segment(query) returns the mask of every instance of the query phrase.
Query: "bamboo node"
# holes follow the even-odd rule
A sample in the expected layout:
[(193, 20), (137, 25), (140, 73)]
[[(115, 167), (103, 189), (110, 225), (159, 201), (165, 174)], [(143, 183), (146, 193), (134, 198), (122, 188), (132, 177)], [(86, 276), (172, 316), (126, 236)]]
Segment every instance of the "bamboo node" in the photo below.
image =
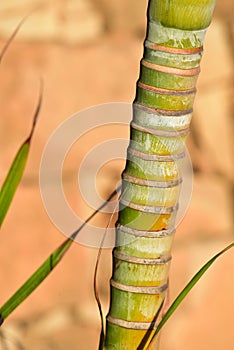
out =
[(154, 92), (158, 94), (170, 95), (174, 95), (179, 96), (184, 95), (195, 94), (196, 92), (196, 88), (180, 90), (176, 90), (170, 89), (161, 88), (149, 85), (146, 84), (140, 81), (138, 83), (138, 87), (139, 87), (146, 90)]
[(164, 73), (182, 76), (195, 76), (199, 74), (200, 72), (200, 68), (199, 66), (194, 68), (188, 69), (183, 69), (165, 66), (160, 65), (152, 63), (143, 59), (141, 60), (141, 64), (147, 68)]
[(139, 178), (135, 177), (124, 172), (122, 175), (122, 179), (125, 181), (130, 182), (137, 185), (142, 186), (152, 187), (157, 188), (170, 188), (178, 186), (182, 183), (182, 178), (176, 179), (178, 180), (162, 181), (157, 181)]
[(154, 129), (139, 125), (134, 122), (130, 122), (132, 123), (130, 124), (132, 128), (137, 130), (140, 131), (152, 134), (153, 135), (167, 137), (180, 137), (185, 136), (189, 134), (189, 128), (178, 130), (168, 130)]
[(169, 236), (173, 236), (175, 232), (175, 228), (174, 227), (167, 229), (166, 229), (159, 231), (147, 231), (139, 230), (129, 227), (119, 224), (118, 224), (116, 228), (116, 229), (126, 233), (132, 235), (136, 237), (155, 238), (164, 238)]
[(141, 159), (149, 161), (169, 162), (173, 162), (184, 158), (185, 157), (185, 153), (183, 150), (183, 152), (167, 155), (163, 155), (146, 153), (139, 151), (130, 147), (129, 147), (127, 151), (128, 151), (128, 154)]
[(132, 209), (137, 210), (141, 212), (154, 214), (163, 215), (171, 214), (177, 211), (178, 209), (178, 204), (174, 206), (154, 206), (144, 205), (124, 200), (126, 199), (121, 198), (120, 201), (121, 204)]
[(134, 106), (146, 112), (157, 115), (164, 116), (176, 117), (177, 116), (184, 116), (193, 112), (193, 108), (186, 110), (168, 110), (160, 109), (152, 107), (149, 107), (145, 105), (138, 102), (134, 102)]
[(157, 327), (157, 323), (155, 322), (134, 322), (128, 321), (121, 319), (115, 318), (109, 315), (106, 320), (110, 323), (124, 328), (137, 330), (141, 330), (156, 329)]
[(145, 47), (155, 50), (173, 54), (186, 55), (191, 55), (204, 52), (203, 51), (203, 46), (202, 46), (195, 48), (190, 48), (184, 49), (186, 48), (180, 48), (165, 46), (151, 42), (148, 40), (146, 40), (145, 43)]
[(132, 293), (145, 294), (158, 295), (163, 293), (167, 290), (168, 286), (168, 284), (164, 284), (159, 286), (136, 286), (123, 284), (115, 281), (116, 280), (111, 279), (110, 283), (112, 287), (113, 287), (119, 290), (128, 292)]
[(141, 258), (124, 254), (115, 249), (113, 254), (115, 258), (116, 258), (120, 260), (131, 263), (146, 265), (162, 265), (166, 264), (172, 260), (171, 254), (169, 254), (161, 255), (160, 257), (156, 258)]

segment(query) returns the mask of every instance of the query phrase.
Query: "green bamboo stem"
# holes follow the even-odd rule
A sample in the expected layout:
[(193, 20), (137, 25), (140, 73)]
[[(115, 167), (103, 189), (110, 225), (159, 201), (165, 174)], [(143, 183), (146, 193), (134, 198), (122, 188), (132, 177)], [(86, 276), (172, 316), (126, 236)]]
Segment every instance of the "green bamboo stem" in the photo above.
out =
[[(195, 87), (200, 70), (199, 66), (202, 54), (204, 37), (211, 20), (216, 0), (150, 0), (148, 8), (148, 24), (140, 75), (137, 85), (136, 97), (133, 106), (133, 119), (131, 125), (131, 137), (126, 166), (122, 176), (123, 186), (120, 202), (120, 211), (116, 229), (116, 247), (113, 251), (113, 273), (111, 281), (111, 304), (107, 319), (106, 350), (131, 350), (143, 348), (142, 341), (148, 330), (157, 326), (155, 315), (159, 315), (165, 298), (171, 255), (171, 250), (175, 229), (175, 221), (181, 180), (180, 171), (180, 164), (184, 156), (184, 141), (188, 133), (195, 94)], [(155, 344), (151, 349), (156, 348), (159, 344)]]

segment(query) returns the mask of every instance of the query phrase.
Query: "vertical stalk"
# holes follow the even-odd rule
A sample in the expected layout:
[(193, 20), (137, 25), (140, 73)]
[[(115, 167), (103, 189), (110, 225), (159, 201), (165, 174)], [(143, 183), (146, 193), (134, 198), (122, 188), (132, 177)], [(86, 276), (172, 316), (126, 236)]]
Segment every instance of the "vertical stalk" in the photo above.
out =
[(111, 303), (107, 321), (106, 350), (126, 350), (143, 349), (147, 333), (151, 329), (156, 327), (167, 289), (168, 272), (171, 259), (171, 249), (175, 228), (175, 219), (178, 207), (178, 202), (181, 179), (179, 168), (184, 156), (184, 140), (188, 132), (196, 89), (195, 86), (200, 70), (199, 66), (202, 54), (204, 37), (211, 20), (216, 0), (149, 0), (147, 34), (144, 46), (144, 54), (141, 64), (140, 77), (137, 84), (136, 98), (133, 104), (133, 119), (131, 123), (131, 137), (126, 166), (122, 176), (123, 185), (120, 203), (120, 211), (116, 229), (116, 247), (113, 251), (113, 273), (111, 281)]

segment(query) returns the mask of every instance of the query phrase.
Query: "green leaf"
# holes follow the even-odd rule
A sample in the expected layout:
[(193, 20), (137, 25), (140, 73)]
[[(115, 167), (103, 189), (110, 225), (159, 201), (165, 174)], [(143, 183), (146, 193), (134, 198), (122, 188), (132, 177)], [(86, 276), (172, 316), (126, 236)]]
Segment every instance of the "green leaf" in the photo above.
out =
[(0, 309), (0, 324), (2, 324), (5, 319), (11, 314), (13, 310), (25, 300), (38, 286), (48, 275), (61, 260), (63, 256), (68, 249), (72, 243), (73, 240), (67, 239), (62, 245), (51, 254), (48, 258), (38, 269), (18, 290)]
[(234, 247), (234, 242), (228, 246), (218, 253), (205, 264), (195, 275), (177, 297), (168, 310), (158, 325), (152, 336), (151, 340), (146, 349), (149, 349), (149, 347), (152, 343), (156, 336), (165, 324), (167, 321), (175, 311), (190, 291), (193, 288), (203, 275), (215, 261), (216, 259), (230, 249)]
[(5, 180), (2, 186), (0, 193), (0, 228), (9, 208), (17, 188), (21, 180), (25, 167), (29, 152), (30, 147), (31, 139), (33, 135), (37, 120), (40, 111), (42, 100), (42, 84), (41, 82), (40, 93), (39, 98), (36, 110), (34, 114), (33, 123), (30, 133), (28, 137), (21, 146), (18, 151), (12, 164)]
[(0, 309), (0, 326), (8, 316), (35, 290), (52, 271), (62, 259), (63, 257), (68, 251), (71, 245), (78, 234), (83, 228), (101, 209), (105, 207), (108, 203), (116, 194), (116, 192), (120, 190), (120, 186), (118, 189), (113, 191), (104, 203), (89, 216), (83, 224), (50, 255), (45, 261), (32, 275), (13, 295)]

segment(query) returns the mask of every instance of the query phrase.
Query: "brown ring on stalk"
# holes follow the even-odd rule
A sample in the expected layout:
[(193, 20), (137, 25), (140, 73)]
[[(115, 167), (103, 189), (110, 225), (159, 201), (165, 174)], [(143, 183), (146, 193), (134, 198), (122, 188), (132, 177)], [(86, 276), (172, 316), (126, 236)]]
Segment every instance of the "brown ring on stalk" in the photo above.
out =
[(140, 178), (138, 178), (128, 174), (129, 173), (123, 173), (122, 175), (122, 179), (125, 181), (141, 186), (145, 186), (159, 188), (170, 188), (175, 187), (181, 184), (182, 182), (182, 178), (177, 179), (179, 180), (162, 181), (148, 180)]
[(138, 87), (142, 88), (142, 89), (154, 92), (158, 94), (171, 95), (175, 95), (177, 96), (195, 94), (196, 92), (196, 88), (181, 90), (177, 90), (161, 88), (149, 85), (146, 84), (140, 81), (138, 81)]
[(194, 68), (188, 69), (181, 69), (172, 67), (164, 66), (156, 64), (149, 62), (144, 59), (142, 59), (141, 62), (142, 65), (153, 70), (154, 70), (165, 73), (182, 76), (194, 76), (199, 74), (200, 72), (200, 68), (199, 66)]
[(170, 254), (161, 255), (159, 258), (141, 258), (124, 254), (117, 251), (115, 247), (115, 249), (113, 253), (114, 257), (120, 260), (131, 263), (146, 265), (163, 265), (171, 261), (172, 258)]
[(145, 42), (145, 47), (155, 50), (156, 50), (169, 53), (176, 54), (186, 55), (190, 55), (203, 52), (203, 46), (195, 48), (183, 49), (185, 48), (177, 48), (165, 46), (158, 44), (153, 43), (147, 40)]
[(128, 292), (133, 293), (145, 294), (156, 295), (161, 294), (167, 290), (168, 286), (168, 284), (166, 284), (159, 286), (137, 286), (127, 285), (114, 281), (116, 280), (111, 279), (110, 282), (111, 286), (119, 290)]
[(115, 318), (109, 315), (106, 320), (110, 323), (124, 328), (136, 330), (143, 330), (156, 329), (157, 325), (157, 323), (155, 322), (134, 322), (128, 321), (121, 319)]
[(180, 110), (182, 111), (174, 110), (167, 110), (150, 107), (144, 105), (139, 103), (134, 102), (133, 105), (140, 109), (149, 113), (161, 116), (171, 116), (175, 117), (180, 116), (184, 116), (193, 112), (193, 110), (192, 108), (188, 110)]
[(152, 206), (142, 205), (124, 200), (122, 197), (120, 200), (120, 203), (127, 207), (140, 211), (140, 212), (149, 213), (161, 215), (165, 214), (170, 214), (178, 210), (178, 205), (174, 206)]
[(175, 161), (181, 159), (183, 159), (185, 156), (185, 152), (177, 153), (170, 155), (162, 155), (146, 153), (136, 150), (130, 147), (129, 147), (127, 151), (128, 151), (128, 154), (144, 160), (150, 161), (169, 162)]
[(177, 137), (184, 136), (188, 134), (190, 129), (189, 128), (177, 130), (165, 130), (148, 128), (135, 123), (136, 122), (131, 122), (130, 126), (134, 129), (148, 133), (158, 136), (173, 137)]
[(116, 228), (121, 231), (131, 235), (134, 235), (135, 237), (152, 238), (162, 238), (174, 235), (175, 231), (176, 231), (174, 227), (173, 227), (170, 229), (166, 229), (159, 231), (147, 231), (139, 230), (129, 227), (118, 224)]

